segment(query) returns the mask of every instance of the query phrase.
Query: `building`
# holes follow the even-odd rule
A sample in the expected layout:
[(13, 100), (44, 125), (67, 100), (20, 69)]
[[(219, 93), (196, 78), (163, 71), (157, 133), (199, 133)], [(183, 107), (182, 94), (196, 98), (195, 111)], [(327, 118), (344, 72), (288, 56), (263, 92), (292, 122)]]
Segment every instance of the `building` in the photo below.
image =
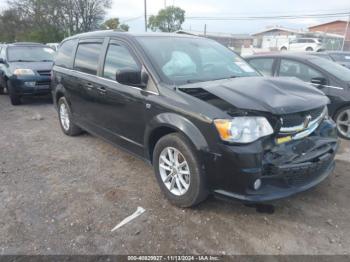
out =
[(341, 39), (343, 40), (345, 35), (344, 51), (345, 50), (350, 50), (350, 26), (348, 25), (349, 21), (338, 20), (334, 20), (336, 21), (331, 21), (329, 22), (316, 25), (307, 28), (310, 32), (319, 33), (333, 34), (343, 38)]
[(252, 35), (254, 39), (253, 42), (253, 46), (257, 48), (267, 49), (274, 50), (274, 49), (279, 50), (279, 47), (288, 42), (291, 40), (303, 35), (303, 31), (302, 31), (286, 28), (279, 26), (272, 26), (274, 27), (269, 27), (266, 29), (258, 32)]
[(175, 33), (182, 34), (187, 34), (192, 35), (209, 38), (214, 40), (229, 48), (238, 52), (240, 52), (241, 48), (244, 47), (248, 47), (252, 45), (253, 41), (253, 37), (248, 34), (238, 34), (222, 33), (218, 33), (208, 32), (204, 33), (203, 31), (184, 30), (180, 30)]

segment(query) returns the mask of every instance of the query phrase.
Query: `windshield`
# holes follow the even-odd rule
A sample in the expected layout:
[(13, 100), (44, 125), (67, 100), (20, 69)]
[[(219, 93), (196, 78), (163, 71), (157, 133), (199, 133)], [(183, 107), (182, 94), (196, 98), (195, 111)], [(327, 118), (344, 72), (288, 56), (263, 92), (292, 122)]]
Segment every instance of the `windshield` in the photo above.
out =
[(350, 80), (350, 70), (343, 66), (335, 62), (320, 58), (313, 58), (308, 61), (310, 61), (324, 70), (330, 73), (339, 79), (343, 81), (349, 82)]
[(330, 55), (335, 61), (342, 62), (349, 62), (350, 64), (350, 53), (336, 53), (334, 54), (330, 54)]
[(207, 81), (237, 77), (258, 76), (259, 74), (249, 65), (235, 53), (216, 42), (211, 40), (200, 38), (164, 37), (138, 37), (139, 40), (144, 48), (152, 63), (158, 70), (163, 81), (167, 83), (180, 85), (182, 84)]
[(49, 47), (35, 46), (13, 46), (8, 48), (8, 61), (11, 62), (38, 62), (53, 61), (53, 57), (54, 51), (53, 49)]

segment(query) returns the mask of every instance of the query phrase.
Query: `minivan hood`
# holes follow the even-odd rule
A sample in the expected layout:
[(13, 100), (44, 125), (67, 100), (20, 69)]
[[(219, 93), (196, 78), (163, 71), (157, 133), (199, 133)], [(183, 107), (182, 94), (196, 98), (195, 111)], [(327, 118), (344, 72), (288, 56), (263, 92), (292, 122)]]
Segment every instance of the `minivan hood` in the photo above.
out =
[(53, 65), (53, 62), (9, 62), (9, 66), (12, 73), (15, 69), (31, 69), (36, 71), (45, 70), (51, 70)]
[[(269, 112), (278, 115), (300, 112), (317, 108), (326, 105), (330, 100), (325, 96), (323, 92), (314, 87), (295, 78), (250, 77), (243, 77), (241, 78), (196, 83), (183, 86), (179, 89), (184, 92), (210, 103), (208, 97), (213, 96), (226, 102), (239, 109), (262, 111)], [(192, 89), (198, 89), (204, 91), (202, 92), (193, 92)], [(209, 93), (210, 95), (203, 96), (203, 92)], [(217, 101), (212, 105), (218, 104)]]

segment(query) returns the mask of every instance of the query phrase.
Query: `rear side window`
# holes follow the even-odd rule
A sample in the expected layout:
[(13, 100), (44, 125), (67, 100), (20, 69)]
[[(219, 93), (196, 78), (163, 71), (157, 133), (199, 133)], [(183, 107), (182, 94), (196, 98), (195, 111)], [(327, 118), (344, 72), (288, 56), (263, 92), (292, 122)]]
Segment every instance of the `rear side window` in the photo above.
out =
[(130, 69), (137, 70), (139, 69), (139, 66), (127, 48), (123, 46), (115, 44), (110, 44), (107, 51), (104, 68), (103, 72), (103, 76), (110, 79), (115, 80), (117, 71), (120, 70)]
[(74, 49), (76, 40), (67, 40), (61, 45), (56, 55), (55, 61), (55, 65), (60, 66), (66, 68), (71, 68), (72, 64), (73, 50)]
[(274, 59), (272, 58), (260, 58), (258, 59), (253, 59), (249, 61), (250, 64), (261, 73), (265, 76), (272, 76), (272, 69), (274, 61)]
[[(310, 82), (312, 78), (321, 77), (325, 78), (322, 74), (309, 66), (301, 62), (284, 59), (282, 59), (281, 62), (280, 67), (279, 76), (290, 77), (296, 77), (306, 82)], [(328, 60), (320, 59), (326, 61)]]
[(94, 75), (98, 74), (97, 73), (98, 65), (100, 52), (102, 44), (100, 43), (81, 43), (83, 44), (79, 44), (76, 54), (74, 66), (74, 69), (82, 72)]

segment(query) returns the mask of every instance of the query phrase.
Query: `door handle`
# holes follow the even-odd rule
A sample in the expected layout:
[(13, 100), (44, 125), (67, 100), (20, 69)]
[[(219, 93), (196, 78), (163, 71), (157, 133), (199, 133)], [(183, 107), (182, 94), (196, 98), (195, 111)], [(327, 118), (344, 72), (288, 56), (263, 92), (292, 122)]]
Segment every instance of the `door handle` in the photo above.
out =
[(105, 94), (107, 91), (105, 87), (98, 87), (97, 89), (100, 94)]
[(93, 84), (92, 83), (88, 83), (87, 82), (86, 87), (90, 92), (92, 90), (93, 86)]

